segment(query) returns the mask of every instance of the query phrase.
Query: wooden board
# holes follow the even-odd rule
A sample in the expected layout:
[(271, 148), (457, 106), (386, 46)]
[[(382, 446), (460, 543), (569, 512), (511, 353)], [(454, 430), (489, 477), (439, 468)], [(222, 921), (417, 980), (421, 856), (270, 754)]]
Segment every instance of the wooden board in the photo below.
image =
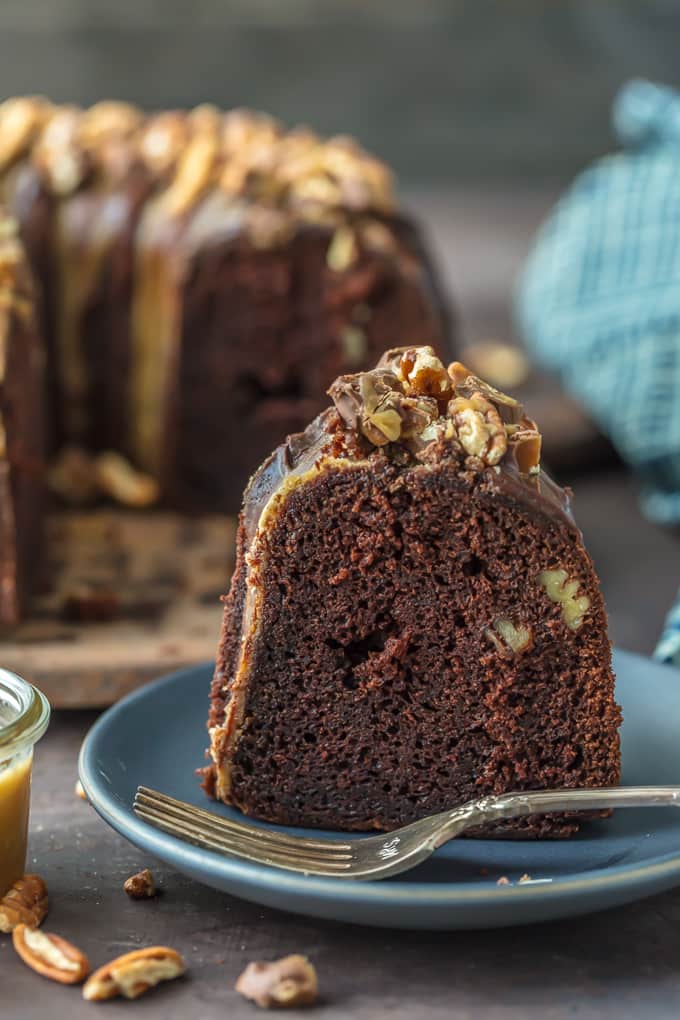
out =
[(107, 705), (143, 683), (174, 669), (215, 657), (221, 614), (220, 595), (226, 590), (233, 565), (235, 518), (213, 516), (194, 520), (172, 514), (105, 510), (57, 514), (48, 520), (47, 560), (52, 589), (37, 600), (30, 619), (0, 642), (2, 665), (41, 687), (54, 707), (98, 707)]

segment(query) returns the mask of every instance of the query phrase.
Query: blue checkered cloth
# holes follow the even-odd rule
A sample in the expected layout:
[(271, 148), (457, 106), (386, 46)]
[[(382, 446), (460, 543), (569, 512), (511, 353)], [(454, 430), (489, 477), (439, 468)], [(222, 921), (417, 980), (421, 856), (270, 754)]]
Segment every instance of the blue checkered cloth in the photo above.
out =
[[(680, 93), (641, 80), (627, 84), (615, 99), (612, 123), (623, 150), (596, 163), (578, 177), (540, 230), (518, 286), (516, 307), (520, 330), (535, 358), (560, 376), (566, 388), (580, 399), (638, 476), (643, 511), (656, 522), (680, 524)], [(680, 596), (656, 654), (680, 666)]]

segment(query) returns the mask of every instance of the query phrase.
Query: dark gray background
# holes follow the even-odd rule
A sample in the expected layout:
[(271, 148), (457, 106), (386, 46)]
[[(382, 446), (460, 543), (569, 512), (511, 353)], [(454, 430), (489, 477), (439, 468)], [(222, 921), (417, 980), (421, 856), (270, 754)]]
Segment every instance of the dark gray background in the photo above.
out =
[(609, 106), (619, 84), (634, 75), (680, 84), (677, 44), (680, 37), (680, 5), (674, 0), (533, 0), (467, 0), (193, 0), (0, 0), (0, 94), (44, 92), (56, 100), (90, 101), (114, 95), (153, 107), (191, 104), (209, 100), (225, 105), (247, 104), (270, 111), (290, 122), (304, 121), (325, 132), (350, 131), (395, 165), (406, 185), (444, 185), (568, 179), (586, 160), (610, 147)]

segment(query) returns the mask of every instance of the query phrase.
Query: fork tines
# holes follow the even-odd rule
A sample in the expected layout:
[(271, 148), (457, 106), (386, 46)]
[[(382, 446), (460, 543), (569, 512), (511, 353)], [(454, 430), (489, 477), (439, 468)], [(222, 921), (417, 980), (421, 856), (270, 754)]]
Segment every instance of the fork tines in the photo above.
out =
[(353, 854), (350, 844), (329, 840), (292, 837), (278, 832), (226, 818), (178, 800), (140, 785), (134, 800), (134, 811), (140, 818), (170, 834), (193, 844), (225, 854), (231, 854), (259, 863), (308, 873), (339, 874), (351, 868)]

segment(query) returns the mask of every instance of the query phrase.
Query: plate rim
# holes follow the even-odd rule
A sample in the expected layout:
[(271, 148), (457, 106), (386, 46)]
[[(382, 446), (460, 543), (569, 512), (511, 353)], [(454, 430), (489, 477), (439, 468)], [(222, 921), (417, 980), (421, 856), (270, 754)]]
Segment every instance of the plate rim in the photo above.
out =
[[(181, 857), (194, 872), (201, 872), (211, 878), (217, 871), (223, 879), (267, 888), (283, 894), (312, 895), (324, 900), (341, 900), (345, 903), (430, 906), (439, 908), (464, 902), (468, 906), (488, 906), (545, 899), (560, 901), (604, 890), (626, 889), (631, 891), (642, 886), (658, 885), (677, 876), (680, 883), (680, 852), (663, 854), (646, 864), (633, 866), (622, 864), (588, 870), (547, 883), (498, 885), (486, 879), (461, 882), (424, 883), (405, 880), (390, 882), (316, 877), (216, 854), (184, 842), (145, 823), (119, 802), (98, 779), (99, 772), (93, 760), (97, 739), (119, 715), (124, 715), (137, 701), (146, 699), (163, 687), (171, 686), (187, 674), (202, 670), (212, 670), (213, 663), (203, 662), (171, 672), (137, 689), (103, 712), (87, 732), (81, 746), (78, 759), (78, 773), (90, 803), (103, 820), (129, 841), (173, 864), (172, 858)], [(615, 647), (615, 656), (651, 663), (647, 657)]]

